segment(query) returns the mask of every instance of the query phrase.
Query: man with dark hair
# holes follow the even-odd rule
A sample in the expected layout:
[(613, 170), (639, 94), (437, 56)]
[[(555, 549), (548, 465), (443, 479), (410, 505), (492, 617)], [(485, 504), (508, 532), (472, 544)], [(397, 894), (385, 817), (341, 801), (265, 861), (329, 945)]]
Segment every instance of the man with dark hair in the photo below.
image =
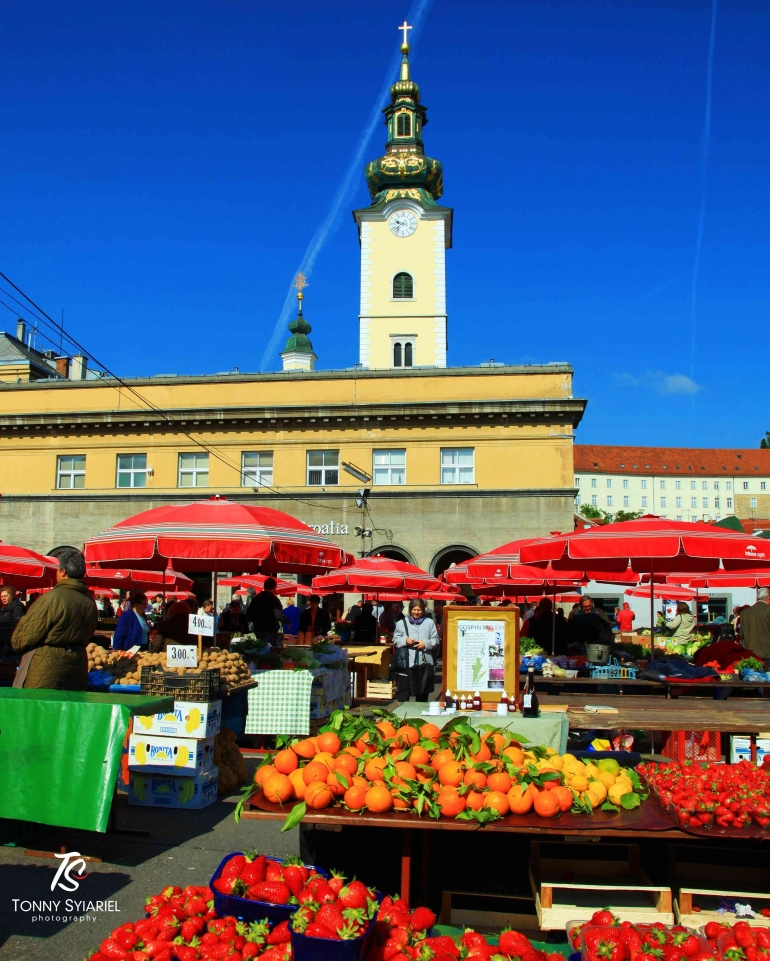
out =
[(81, 552), (68, 549), (60, 554), (56, 586), (41, 597), (18, 623), (11, 641), (14, 650), (23, 656), (12, 686), (28, 688), (45, 688), (63, 690), (87, 690), (87, 658), (85, 647), (91, 640), (98, 623), (98, 612), (83, 580), (85, 573), (85, 562)]
[(279, 620), (284, 623), (288, 623), (288, 618), (284, 615), (281, 603), (275, 593), (277, 582), (274, 578), (269, 577), (265, 580), (263, 589), (250, 603), (246, 611), (246, 619), (251, 629), (259, 639), (263, 640), (272, 646), (278, 646), (279, 642), (278, 634)]
[(763, 659), (766, 667), (770, 666), (770, 589), (763, 587), (758, 590), (756, 603), (741, 610), (739, 618), (739, 629), (743, 646), (747, 648), (759, 658)]

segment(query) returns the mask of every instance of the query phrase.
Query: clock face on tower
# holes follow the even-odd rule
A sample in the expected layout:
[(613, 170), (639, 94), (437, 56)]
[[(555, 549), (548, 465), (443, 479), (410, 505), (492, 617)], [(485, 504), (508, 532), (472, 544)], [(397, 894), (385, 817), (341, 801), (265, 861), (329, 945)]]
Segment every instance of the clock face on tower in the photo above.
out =
[(410, 210), (401, 210), (393, 213), (389, 219), (389, 227), (392, 233), (398, 237), (409, 237), (416, 231), (418, 222), (416, 217)]

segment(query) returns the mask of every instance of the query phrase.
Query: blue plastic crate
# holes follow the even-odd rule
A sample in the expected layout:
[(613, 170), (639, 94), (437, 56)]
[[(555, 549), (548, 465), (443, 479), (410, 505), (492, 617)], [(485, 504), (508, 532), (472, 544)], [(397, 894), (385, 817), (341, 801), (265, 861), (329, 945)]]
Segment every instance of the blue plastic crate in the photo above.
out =
[(621, 666), (616, 657), (611, 657), (606, 665), (594, 667), (591, 672), (591, 678), (630, 679), (636, 679), (637, 668), (633, 667)]
[[(291, 931), (292, 961), (362, 961), (373, 935), (377, 911), (374, 918), (370, 921), (365, 933), (360, 938), (353, 940), (339, 940), (311, 937)], [(384, 897), (378, 892), (376, 895), (378, 907)]]

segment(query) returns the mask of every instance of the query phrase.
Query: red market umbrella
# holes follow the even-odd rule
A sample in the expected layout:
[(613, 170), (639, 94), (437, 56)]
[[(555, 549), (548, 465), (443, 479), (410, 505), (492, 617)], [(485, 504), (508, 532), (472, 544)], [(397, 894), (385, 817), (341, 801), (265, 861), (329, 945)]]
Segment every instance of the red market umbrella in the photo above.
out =
[[(662, 584), (653, 586), (653, 596), (658, 599), (675, 600), (690, 600), (694, 599), (698, 596), (698, 592), (685, 587), (668, 584)], [(644, 585), (639, 587), (626, 589), (624, 593), (628, 596), (648, 598), (650, 595), (650, 589)]]
[(38, 587), (53, 586), (58, 568), (58, 558), (46, 556), (16, 545), (0, 542), (0, 584), (20, 589), (28, 589)]
[(84, 553), (89, 563), (112, 567), (132, 565), (157, 569), (173, 566), (189, 571), (235, 570), (274, 573), (278, 571), (312, 574), (335, 569), (353, 559), (344, 550), (315, 532), (311, 527), (281, 511), (229, 501), (225, 498), (215, 496), (205, 501), (155, 508), (126, 519), (86, 542)]
[(130, 590), (160, 593), (191, 589), (194, 582), (184, 575), (170, 569), (163, 571), (119, 570), (94, 567), (87, 567), (85, 579), (86, 584), (90, 587), (94, 586), (109, 587), (115, 590)]
[[(218, 586), (243, 588), (243, 591), (236, 591), (236, 593), (247, 593), (246, 588), (253, 587), (259, 591), (264, 590), (264, 583), (269, 575), (249, 575), (251, 576), (221, 578), (217, 582)], [(309, 586), (277, 578), (277, 587), (275, 593), (279, 596), (292, 596), (296, 594), (308, 596), (314, 593)]]
[[(705, 588), (734, 587), (744, 587), (756, 589), (763, 587), (770, 587), (770, 570), (765, 571), (759, 570), (736, 572), (729, 572), (722, 570), (710, 574), (694, 576), (687, 579), (687, 583), (692, 587)], [(676, 580), (686, 581), (684, 575)]]
[(352, 565), (344, 567), (333, 573), (315, 577), (313, 581), (313, 591), (352, 592), (366, 594), (373, 594), (411, 592), (413, 596), (432, 591), (447, 592), (447, 586), (439, 580), (416, 566), (403, 562), (380, 556), (357, 559)]

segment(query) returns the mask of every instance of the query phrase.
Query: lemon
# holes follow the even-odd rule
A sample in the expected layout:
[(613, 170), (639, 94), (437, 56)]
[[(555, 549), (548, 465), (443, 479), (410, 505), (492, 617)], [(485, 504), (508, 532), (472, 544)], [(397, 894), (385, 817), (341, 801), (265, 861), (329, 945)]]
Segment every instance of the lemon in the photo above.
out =
[(580, 796), (582, 800), (590, 805), (592, 809), (597, 807), (602, 802), (597, 795), (591, 791), (586, 790), (581, 792)]
[(578, 792), (582, 792), (588, 790), (589, 786), (589, 782), (587, 778), (581, 775), (575, 775), (565, 778), (569, 787)]
[(609, 788), (608, 795), (609, 801), (614, 804), (620, 806), (622, 797), (627, 794), (633, 793), (629, 786), (624, 783), (622, 779), (618, 779), (614, 785)]
[(597, 781), (601, 783), (608, 788), (612, 786), (616, 783), (616, 779), (615, 775), (607, 771), (600, 770), (596, 779)]
[(546, 747), (546, 753), (549, 758), (555, 755), (559, 755), (557, 751), (551, 747)]
[(553, 768), (558, 771), (562, 771), (564, 768), (564, 762), (562, 757), (557, 754), (553, 754), (548, 757), (547, 763)]
[(594, 794), (600, 798), (602, 802), (607, 798), (607, 787), (599, 780), (595, 780), (590, 782), (588, 791)]
[(617, 760), (610, 758), (606, 758), (599, 761), (597, 767), (598, 765), (599, 770), (607, 772), (616, 776), (620, 770), (620, 765)]
[(591, 762), (586, 762), (584, 773), (586, 777), (590, 778), (594, 778), (599, 774), (599, 769)]

